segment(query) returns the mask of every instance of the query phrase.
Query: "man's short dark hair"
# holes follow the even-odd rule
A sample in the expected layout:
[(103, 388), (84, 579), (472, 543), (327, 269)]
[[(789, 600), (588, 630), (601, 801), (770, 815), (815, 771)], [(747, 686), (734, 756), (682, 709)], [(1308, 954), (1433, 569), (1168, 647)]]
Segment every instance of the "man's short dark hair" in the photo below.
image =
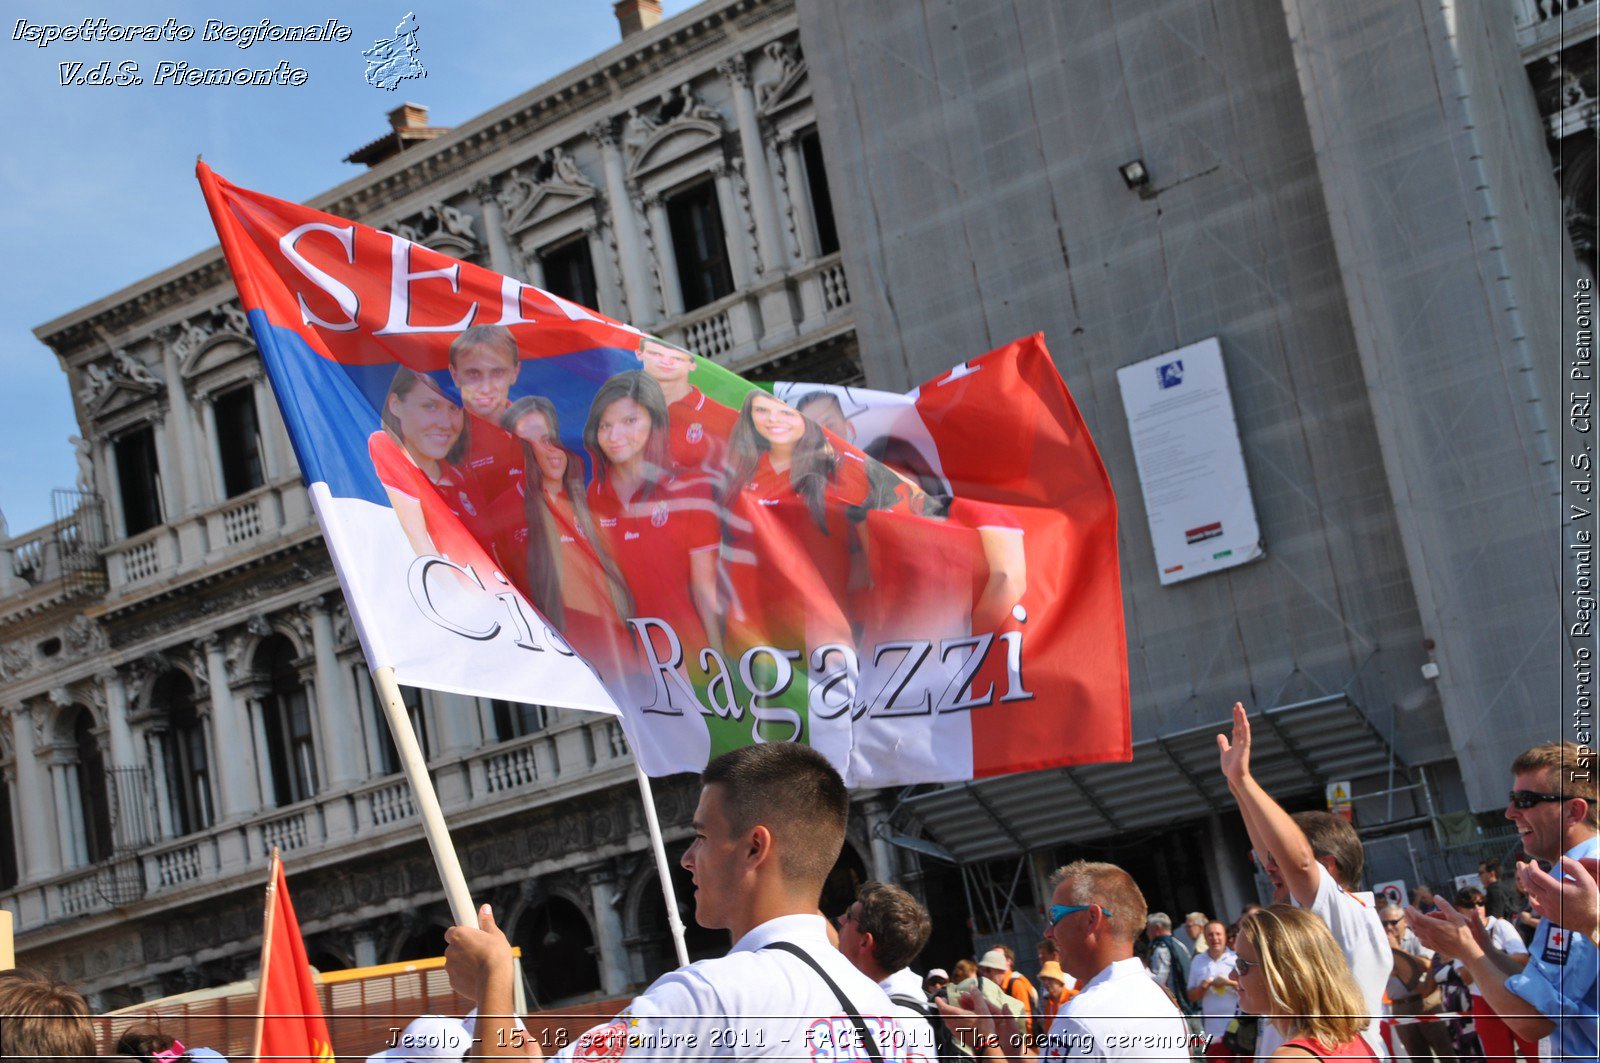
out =
[(15, 1063), (74, 1063), (91, 1060), (96, 1056), (96, 1036), (87, 1001), (75, 987), (56, 981), (35, 969), (0, 970), (0, 1037), (0, 1058)]
[(890, 884), (870, 881), (863, 884), (858, 891), (859, 913), (855, 920), (857, 929), (864, 934), (872, 934), (874, 943), (873, 954), (877, 963), (887, 971), (894, 972), (908, 966), (924, 947), (931, 932), (931, 918), (926, 908), (903, 888)]
[(1316, 858), (1331, 857), (1337, 870), (1338, 885), (1352, 890), (1359, 885), (1364, 869), (1364, 850), (1358, 834), (1350, 822), (1332, 813), (1319, 811), (1307, 811), (1293, 814), (1292, 818), (1305, 835)]
[(1490, 874), (1499, 875), (1501, 868), (1500, 862), (1496, 859), (1486, 859), (1479, 864), (1479, 874)]
[(701, 774), (702, 786), (719, 785), (722, 789), (723, 807), (733, 833), (742, 834), (759, 825), (766, 826), (776, 840), (782, 875), (793, 884), (815, 886), (818, 891), (837, 860), (844, 844), (849, 798), (841, 777), (823, 755), (808, 746), (785, 741), (740, 747), (713, 758)]

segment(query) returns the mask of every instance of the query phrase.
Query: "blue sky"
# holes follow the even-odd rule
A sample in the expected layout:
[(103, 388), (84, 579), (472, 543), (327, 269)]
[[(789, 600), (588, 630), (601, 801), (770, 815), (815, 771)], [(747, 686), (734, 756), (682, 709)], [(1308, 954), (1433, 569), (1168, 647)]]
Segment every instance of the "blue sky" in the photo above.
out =
[[(71, 486), (77, 474), (68, 435), (78, 432), (67, 382), (52, 352), (33, 337), (32, 328), (119, 290), (216, 243), (192, 170), (197, 153), (231, 181), (275, 195), (302, 201), (365, 170), (340, 160), (387, 129), (384, 113), (405, 100), (427, 105), (431, 124), (455, 126), (600, 53), (621, 40), (610, 0), (474, 0), (468, 4), (410, 0), (316, 5), (292, 0), (255, 4), (14, 2), (0, 18), (0, 95), (6, 102), (9, 147), (0, 158), (0, 223), (10, 248), (0, 291), (0, 350), (9, 386), (0, 390), (0, 508), (14, 536), (50, 521), (50, 489)], [(72, 23), (101, 16), (113, 23), (174, 21), (196, 28), (193, 42), (55, 42), (44, 48), (14, 37), (20, 19), (34, 25)], [(309, 72), (304, 86), (176, 87), (152, 83), (161, 60), (186, 61), (197, 67), (273, 67), (282, 59)], [(416, 12), (424, 79), (406, 81), (391, 93), (365, 84), (363, 50), (389, 35), (408, 11)], [(208, 17), (233, 23), (321, 24), (334, 14), (353, 31), (348, 43), (258, 43), (250, 48), (201, 40)], [(145, 84), (105, 87), (62, 85), (59, 64), (135, 61)], [(664, 0), (667, 18), (693, 6), (686, 0)]]

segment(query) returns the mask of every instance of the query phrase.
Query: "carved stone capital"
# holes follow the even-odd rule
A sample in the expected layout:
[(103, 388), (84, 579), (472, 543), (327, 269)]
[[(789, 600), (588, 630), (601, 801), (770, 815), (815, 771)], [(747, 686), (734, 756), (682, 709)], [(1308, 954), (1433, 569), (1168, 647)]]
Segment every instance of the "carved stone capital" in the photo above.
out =
[(749, 87), (749, 71), (743, 55), (734, 55), (718, 64), (717, 68), (718, 72), (736, 86), (742, 88)]
[(605, 118), (592, 123), (586, 130), (589, 136), (604, 147), (613, 148), (617, 145), (617, 138), (613, 119)]

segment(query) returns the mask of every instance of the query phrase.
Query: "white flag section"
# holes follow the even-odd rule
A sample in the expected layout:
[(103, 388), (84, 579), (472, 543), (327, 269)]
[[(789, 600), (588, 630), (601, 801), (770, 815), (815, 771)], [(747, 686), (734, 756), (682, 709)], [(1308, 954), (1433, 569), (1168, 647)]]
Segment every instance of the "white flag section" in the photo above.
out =
[(1160, 583), (1167, 585), (1265, 557), (1220, 346), (1213, 338), (1121, 368), (1117, 374), (1134, 449)]
[(484, 587), (476, 570), (441, 555), (414, 555), (393, 509), (359, 498), (334, 498), (326, 483), (313, 483), (309, 491), (370, 668), (391, 667), (401, 685), (559, 707), (619, 712), (592, 669), (551, 629), (533, 606), (512, 586)]

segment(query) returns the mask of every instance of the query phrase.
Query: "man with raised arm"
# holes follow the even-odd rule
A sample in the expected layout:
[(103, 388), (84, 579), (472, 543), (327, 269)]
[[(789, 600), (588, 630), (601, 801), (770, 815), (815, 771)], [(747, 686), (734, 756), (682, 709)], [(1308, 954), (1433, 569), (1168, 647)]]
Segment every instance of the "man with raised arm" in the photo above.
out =
[[(770, 743), (735, 749), (712, 760), (702, 774), (702, 792), (693, 818), (694, 840), (682, 859), (695, 887), (695, 918), (702, 927), (728, 930), (736, 943), (725, 957), (696, 962), (661, 976), (613, 1021), (590, 1030), (557, 1056), (579, 1060), (718, 1059), (750, 1058), (897, 1061), (928, 1037), (904, 1026), (884, 991), (831, 946), (818, 905), (822, 887), (843, 846), (849, 797), (839, 775), (820, 753), (799, 744)], [(479, 1003), (482, 1040), (473, 1055), (524, 1057), (516, 1038), (501, 1035), (512, 1007), (511, 948), (485, 905), (478, 928), (454, 927), (447, 932), (446, 967), (455, 990)]]
[[(1293, 903), (1323, 918), (1348, 962), (1373, 1021), (1362, 1035), (1379, 1059), (1386, 1057), (1376, 1018), (1382, 1014), (1383, 993), (1393, 964), (1390, 947), (1371, 892), (1352, 892), (1360, 883), (1365, 859), (1361, 843), (1352, 825), (1341, 817), (1321, 812), (1287, 813), (1258, 783), (1250, 771), (1251, 728), (1242, 703), (1234, 704), (1232, 737), (1217, 735), (1221, 768), (1243, 819), (1255, 853), (1273, 885), (1275, 903)], [(1283, 1034), (1270, 1024), (1263, 1024), (1256, 1050), (1256, 1060), (1267, 1060), (1285, 1040)]]

